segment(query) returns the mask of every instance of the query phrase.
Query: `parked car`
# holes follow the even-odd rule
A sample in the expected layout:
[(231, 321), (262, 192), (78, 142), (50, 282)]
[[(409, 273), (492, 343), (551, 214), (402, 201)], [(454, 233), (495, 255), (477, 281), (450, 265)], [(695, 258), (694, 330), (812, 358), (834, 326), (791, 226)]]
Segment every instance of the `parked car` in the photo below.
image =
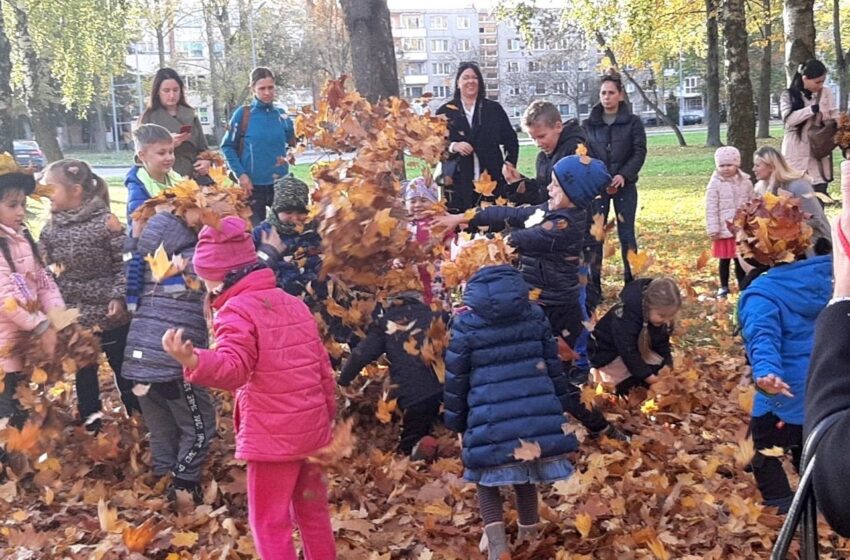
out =
[(684, 125), (691, 125), (702, 124), (703, 120), (702, 116), (698, 114), (684, 114), (682, 117), (682, 121)]
[(28, 140), (15, 140), (13, 143), (14, 157), (19, 166), (26, 167), (31, 167), (38, 171), (43, 170), (46, 165), (46, 159), (40, 147), (36, 141)]

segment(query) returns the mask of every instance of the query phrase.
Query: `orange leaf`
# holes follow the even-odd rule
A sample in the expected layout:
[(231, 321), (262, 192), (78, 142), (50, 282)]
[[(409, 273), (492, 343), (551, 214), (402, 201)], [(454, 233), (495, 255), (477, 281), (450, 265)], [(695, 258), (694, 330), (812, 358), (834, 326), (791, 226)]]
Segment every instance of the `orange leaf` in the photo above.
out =
[(418, 348), (416, 339), (411, 335), (403, 345), (405, 351), (412, 356), (416, 356), (420, 354), (420, 352)]
[(577, 514), (575, 520), (575, 526), (577, 530), (580, 534), (583, 539), (588, 537), (592, 528), (593, 518), (587, 513), (583, 512)]
[(696, 264), (696, 270), (700, 270), (706, 266), (709, 261), (711, 257), (711, 250), (707, 249), (700, 254)]
[(6, 444), (6, 450), (9, 452), (16, 452), (28, 453), (34, 451), (40, 435), (40, 427), (31, 421), (27, 421), (21, 430), (11, 427), (7, 429)]
[(654, 258), (645, 252), (636, 252), (630, 249), (627, 255), (627, 259), (631, 268), (633, 275), (638, 276), (644, 273), (654, 261)]
[(484, 196), (491, 196), (497, 186), (497, 182), (492, 179), (488, 171), (485, 171), (481, 173), (478, 180), (474, 181), (474, 191)]
[(556, 337), (557, 341), (558, 353), (559, 357), (562, 361), (569, 362), (576, 360), (580, 357), (561, 336)]
[(154, 526), (154, 517), (148, 517), (139, 527), (129, 527), (125, 528), (122, 534), (122, 539), (129, 552), (143, 553), (147, 547), (158, 534), (158, 529)]
[(529, 291), (529, 299), (532, 301), (537, 301), (542, 293), (542, 289), (540, 288), (534, 288)]
[(381, 210), (376, 214), (375, 221), (377, 224), (379, 233), (384, 237), (389, 237), (398, 222), (398, 220), (390, 216), (391, 208), (386, 208)]
[(381, 423), (388, 423), (391, 421), (393, 412), (397, 409), (397, 399), (387, 400), (388, 395), (385, 392), (378, 404), (376, 414), (376, 416)]
[(520, 444), (513, 452), (513, 457), (520, 461), (532, 461), (540, 458), (542, 450), (540, 444), (536, 442), (529, 442), (519, 439)]

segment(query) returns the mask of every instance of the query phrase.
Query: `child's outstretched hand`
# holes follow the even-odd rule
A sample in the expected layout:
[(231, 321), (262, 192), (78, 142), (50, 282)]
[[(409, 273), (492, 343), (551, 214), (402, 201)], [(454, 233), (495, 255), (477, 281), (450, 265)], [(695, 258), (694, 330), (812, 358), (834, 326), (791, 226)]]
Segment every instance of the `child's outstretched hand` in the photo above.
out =
[(795, 396), (790, 391), (790, 386), (779, 377), (774, 374), (769, 374), (756, 380), (756, 383), (759, 388), (766, 393), (773, 395), (781, 394), (789, 398)]
[(445, 214), (433, 218), (432, 223), (432, 227), (437, 226), (445, 227), (447, 230), (451, 231), (463, 224), (467, 223), (468, 221), (464, 214)]
[(163, 349), (185, 368), (192, 369), (196, 368), (198, 364), (198, 359), (194, 352), (194, 346), (190, 340), (183, 341), (183, 329), (168, 329), (164, 335), (162, 341)]

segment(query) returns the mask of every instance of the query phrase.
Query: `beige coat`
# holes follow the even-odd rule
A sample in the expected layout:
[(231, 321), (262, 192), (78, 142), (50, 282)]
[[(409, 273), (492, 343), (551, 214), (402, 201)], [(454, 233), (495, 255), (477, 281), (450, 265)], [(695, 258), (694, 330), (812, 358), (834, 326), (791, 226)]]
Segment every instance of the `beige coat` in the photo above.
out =
[[(804, 108), (791, 112), (791, 100), (789, 91), (785, 89), (780, 98), (780, 110), (784, 123), (784, 133), (781, 151), (791, 169), (808, 174), (814, 184), (826, 183), (833, 179), (832, 175), (831, 158), (827, 157), (821, 160), (823, 169), (826, 176), (822, 174), (817, 160), (811, 157), (808, 139), (808, 132), (815, 120), (815, 116), (810, 107), (817, 103), (823, 119), (836, 119), (838, 112), (833, 94), (829, 87), (824, 87), (819, 95), (813, 95), (811, 99), (803, 98)], [(797, 130), (802, 123), (803, 127), (798, 137)]]
[(712, 176), (707, 186), (705, 202), (706, 212), (706, 227), (709, 237), (716, 236), (721, 239), (734, 237), (726, 224), (732, 221), (738, 208), (754, 197), (754, 188), (749, 176), (740, 171), (730, 179), (724, 179), (716, 171)]

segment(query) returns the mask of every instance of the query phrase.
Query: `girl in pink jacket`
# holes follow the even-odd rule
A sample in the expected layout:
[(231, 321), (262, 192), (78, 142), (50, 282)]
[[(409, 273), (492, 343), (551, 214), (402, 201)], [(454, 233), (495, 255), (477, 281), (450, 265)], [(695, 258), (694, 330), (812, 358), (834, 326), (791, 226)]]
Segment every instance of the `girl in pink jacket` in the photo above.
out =
[(49, 354), (54, 352), (58, 336), (47, 315), (51, 310), (64, 308), (64, 303), (57, 286), (39, 258), (38, 248), (25, 225), (27, 196), (33, 193), (35, 186), (34, 178), (18, 168), (9, 154), (0, 154), (0, 348), (5, 349), (0, 360), (0, 368), (5, 372), (3, 389), (0, 395), (0, 418), (8, 418), (11, 426), (21, 428), (27, 416), (14, 397), (23, 365), (21, 357), (8, 352), (26, 334), (38, 336), (45, 352)]
[(234, 423), (236, 434), (236, 458), (247, 461), (249, 520), (257, 550), (263, 560), (297, 560), (292, 537), (293, 520), (299, 527), (307, 560), (332, 560), (337, 556), (327, 503), (327, 490), (321, 468), (305, 459), (330, 443), (335, 412), (335, 384), (328, 355), (321, 341), (314, 318), (304, 303), (276, 287), (274, 271), (257, 262), (254, 244), (243, 220), (226, 216), (217, 229), (203, 227), (193, 259), (195, 274), (205, 282), (212, 303), (215, 350), (195, 349), (190, 341), (183, 341), (181, 330), (169, 330), (163, 338), (163, 348), (184, 366), (184, 377), (191, 383), (235, 391)]

